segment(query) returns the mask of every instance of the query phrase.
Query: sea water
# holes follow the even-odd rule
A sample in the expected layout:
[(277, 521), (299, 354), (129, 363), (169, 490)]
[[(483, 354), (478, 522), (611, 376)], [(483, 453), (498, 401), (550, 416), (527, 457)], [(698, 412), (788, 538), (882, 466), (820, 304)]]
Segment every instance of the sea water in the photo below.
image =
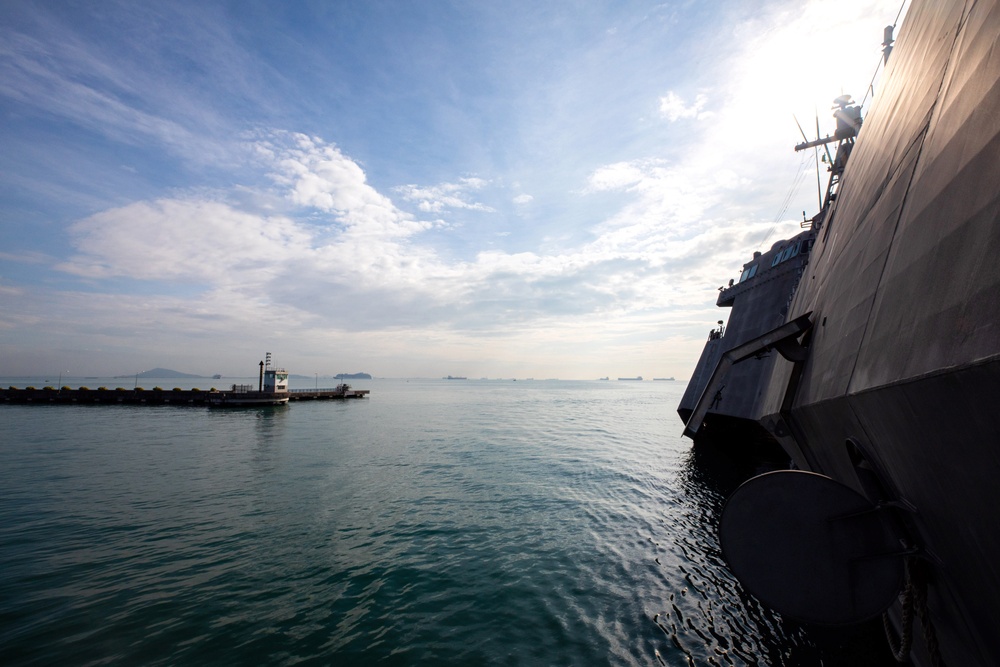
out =
[[(365, 400), (305, 402), (266, 408), (76, 405), (0, 405), (0, 661), (4, 664), (664, 665), (788, 665), (885, 664), (877, 644), (847, 632), (823, 633), (785, 621), (747, 595), (725, 567), (715, 532), (725, 495), (752, 471), (692, 450), (675, 412), (684, 384), (672, 382), (373, 380), (353, 383), (372, 392)], [(198, 380), (180, 386), (220, 384), (228, 380)]]

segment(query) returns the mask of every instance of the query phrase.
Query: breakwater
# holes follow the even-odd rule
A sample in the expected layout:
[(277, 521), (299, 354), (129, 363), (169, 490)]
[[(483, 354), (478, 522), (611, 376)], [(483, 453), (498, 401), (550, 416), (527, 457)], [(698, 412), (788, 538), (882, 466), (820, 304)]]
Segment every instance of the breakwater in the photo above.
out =
[[(234, 392), (215, 388), (203, 389), (198, 388), (186, 389), (177, 388), (165, 389), (158, 387), (148, 389), (141, 387), (129, 388), (85, 387), (73, 388), (65, 386), (60, 388), (49, 386), (38, 388), (31, 386), (22, 388), (10, 386), (0, 389), (0, 402), (24, 404), (108, 404), (201, 406), (213, 404), (228, 396), (235, 396)], [(290, 401), (317, 400), (340, 400), (366, 397), (371, 391), (338, 387), (331, 389), (308, 389), (292, 390), (286, 393)]]

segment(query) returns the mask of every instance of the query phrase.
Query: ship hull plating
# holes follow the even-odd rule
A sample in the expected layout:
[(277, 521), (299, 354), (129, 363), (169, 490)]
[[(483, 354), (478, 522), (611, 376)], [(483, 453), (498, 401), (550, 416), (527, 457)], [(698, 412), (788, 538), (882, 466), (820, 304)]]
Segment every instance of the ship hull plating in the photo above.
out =
[(840, 193), (816, 242), (808, 268), (790, 308), (789, 317), (811, 312), (812, 328), (804, 340), (809, 353), (801, 364), (778, 360), (766, 380), (761, 420), (801, 468), (820, 472), (872, 496), (859, 477), (860, 469), (875, 470), (885, 496), (905, 507), (906, 541), (926, 575), (926, 612), (934, 633), (928, 638), (917, 622), (913, 660), (927, 664), (935, 653), (947, 664), (1000, 664), (1000, 642), (994, 630), (1000, 612), (1000, 520), (1000, 410), (1000, 274), (995, 267), (1000, 251), (1000, 62), (996, 47), (1000, 33), (1000, 2), (988, 1), (959, 3), (913, 2), (885, 73), (880, 94), (869, 113), (843, 177)]
[[(922, 617), (912, 625), (913, 647), (907, 658), (917, 665), (1000, 665), (1000, 637), (994, 632), (1000, 599), (1000, 338), (1000, 142), (1000, 0), (944, 2), (914, 0), (838, 185), (815, 229), (815, 243), (784, 309), (774, 309), (775, 289), (766, 306), (779, 325), (806, 320), (809, 327), (791, 343), (795, 354), (776, 355), (774, 345), (726, 370), (721, 395), (705, 389), (726, 353), (748, 339), (766, 340), (766, 322), (746, 320), (739, 298), (769, 292), (747, 283), (724, 289), (718, 305), (734, 307), (727, 335), (709, 341), (679, 410), (695, 440), (726, 429), (713, 427), (717, 420), (757, 421), (800, 468), (826, 476), (866, 496), (900, 546), (898, 552), (877, 557), (905, 559), (908, 584), (904, 595)], [(899, 632), (904, 615), (898, 602), (889, 610)], [(707, 408), (704, 420), (690, 418)]]

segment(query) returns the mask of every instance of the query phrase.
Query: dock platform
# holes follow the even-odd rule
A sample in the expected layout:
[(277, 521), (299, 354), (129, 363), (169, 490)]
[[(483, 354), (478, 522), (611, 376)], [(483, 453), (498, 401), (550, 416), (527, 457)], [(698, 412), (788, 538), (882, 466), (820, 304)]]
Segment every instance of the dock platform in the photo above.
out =
[[(0, 403), (35, 404), (104, 404), (201, 406), (216, 405), (228, 398), (235, 398), (239, 395), (246, 396), (245, 392), (177, 388), (169, 390), (158, 388), (151, 389), (138, 388), (127, 389), (121, 387), (110, 389), (103, 387), (93, 389), (85, 387), (76, 388), (64, 387), (22, 388), (8, 387), (0, 389)], [(356, 390), (344, 385), (329, 389), (294, 389), (284, 393), (290, 401), (315, 400), (341, 400), (363, 398), (370, 394), (370, 390)], [(274, 395), (269, 392), (259, 392), (263, 394)]]
[(370, 390), (355, 390), (346, 385), (343, 385), (333, 389), (293, 389), (289, 390), (289, 397), (290, 401), (308, 400), (319, 400), (342, 399), (362, 398), (370, 395)]

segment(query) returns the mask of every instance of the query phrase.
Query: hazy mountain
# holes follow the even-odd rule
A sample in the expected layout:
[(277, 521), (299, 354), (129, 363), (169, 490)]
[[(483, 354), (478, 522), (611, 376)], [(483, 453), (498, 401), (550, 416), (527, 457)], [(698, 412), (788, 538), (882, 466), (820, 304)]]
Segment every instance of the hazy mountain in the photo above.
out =
[[(144, 371), (137, 374), (139, 378), (200, 378), (205, 376), (183, 373), (178, 371), (162, 368), (155, 368), (150, 370)], [(119, 378), (130, 377), (137, 377), (134, 375), (115, 376)]]

